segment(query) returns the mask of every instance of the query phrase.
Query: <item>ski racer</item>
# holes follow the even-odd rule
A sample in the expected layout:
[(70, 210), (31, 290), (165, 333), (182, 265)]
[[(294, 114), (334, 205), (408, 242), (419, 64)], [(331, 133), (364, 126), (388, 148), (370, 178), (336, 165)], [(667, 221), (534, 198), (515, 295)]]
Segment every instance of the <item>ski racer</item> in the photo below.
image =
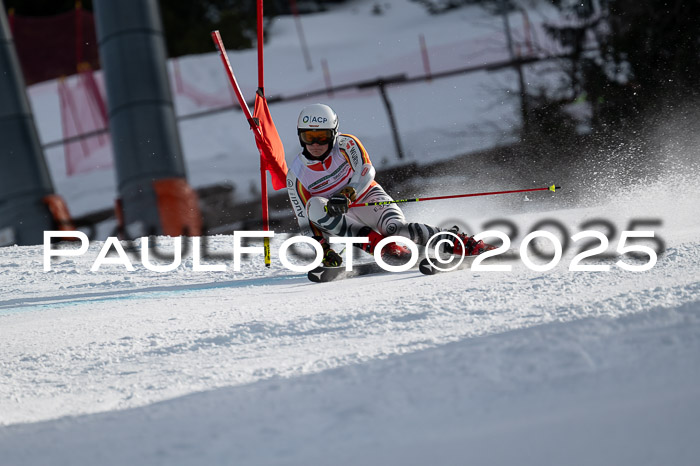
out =
[[(407, 222), (401, 209), (395, 204), (349, 207), (353, 202), (384, 202), (393, 200), (375, 180), (375, 170), (367, 152), (358, 138), (349, 134), (338, 134), (338, 116), (328, 105), (314, 104), (304, 108), (298, 117), (297, 128), (302, 150), (289, 166), (287, 181), (288, 195), (303, 235), (313, 237), (322, 244), (324, 252), (323, 266), (341, 266), (342, 258), (327, 244), (330, 236), (357, 237), (369, 237), (369, 243), (355, 245), (371, 254), (379, 242), (386, 237), (396, 235), (408, 238), (418, 245), (425, 246), (429, 239), (442, 229), (421, 223)], [(478, 254), (491, 247), (464, 234), (459, 234), (455, 229), (450, 232), (457, 233), (465, 248), (457, 240), (447, 253), (471, 255)], [(410, 257), (410, 249), (390, 242), (382, 250), (382, 259)]]

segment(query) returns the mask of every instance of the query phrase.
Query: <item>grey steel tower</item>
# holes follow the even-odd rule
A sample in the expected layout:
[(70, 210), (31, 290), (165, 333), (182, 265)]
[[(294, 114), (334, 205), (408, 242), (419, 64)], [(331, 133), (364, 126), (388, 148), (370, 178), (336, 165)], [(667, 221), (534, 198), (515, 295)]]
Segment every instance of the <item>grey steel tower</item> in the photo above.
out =
[(196, 194), (186, 181), (185, 169), (166, 66), (166, 48), (157, 0), (95, 0), (94, 6), (101, 64), (105, 73), (110, 127), (114, 152), (119, 197), (117, 205), (118, 218), (127, 237), (132, 238), (151, 234), (180, 235), (201, 235), (201, 217)]
[(61, 197), (55, 194), (53, 184), (46, 164), (26, 92), (24, 79), (17, 56), (5, 11), (4, 6), (0, 0), (0, 246), (15, 244), (22, 245), (42, 244), (44, 230), (73, 230), (67, 208)]

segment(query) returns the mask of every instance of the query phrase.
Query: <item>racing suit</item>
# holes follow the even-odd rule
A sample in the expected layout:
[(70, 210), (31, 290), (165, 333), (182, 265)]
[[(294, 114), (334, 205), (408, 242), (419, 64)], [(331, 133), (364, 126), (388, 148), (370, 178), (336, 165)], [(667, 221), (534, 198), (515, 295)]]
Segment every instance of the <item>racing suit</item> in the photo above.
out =
[(441, 229), (424, 224), (407, 222), (401, 209), (395, 204), (353, 207), (344, 215), (330, 216), (325, 209), (328, 199), (343, 188), (348, 186), (353, 188), (357, 194), (356, 203), (385, 202), (393, 200), (374, 179), (376, 173), (367, 152), (357, 137), (347, 134), (340, 134), (326, 157), (321, 160), (314, 160), (306, 157), (302, 151), (290, 165), (287, 178), (288, 195), (302, 233), (307, 236), (346, 236), (350, 237), (367, 236), (368, 227), (385, 237), (395, 235), (407, 237), (417, 244), (423, 245)]

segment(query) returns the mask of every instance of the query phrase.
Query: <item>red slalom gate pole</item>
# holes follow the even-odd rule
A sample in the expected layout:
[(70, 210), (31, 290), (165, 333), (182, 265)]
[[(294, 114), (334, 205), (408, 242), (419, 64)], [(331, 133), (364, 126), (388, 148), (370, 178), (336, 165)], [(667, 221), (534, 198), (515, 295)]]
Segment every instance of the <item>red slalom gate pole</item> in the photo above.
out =
[(303, 55), (305, 60), (307, 71), (311, 71), (313, 68), (311, 59), (310, 55), (306, 41), (304, 32), (296, 2), (296, 0), (290, 0), (290, 8), (293, 14), (295, 22), (297, 32), (302, 50)]
[(422, 32), (419, 36), (419, 40), (424, 68), (428, 81), (432, 80), (432, 76), (428, 52), (425, 38)]
[(262, 90), (264, 87), (264, 50), (263, 43), (264, 39), (263, 22), (263, 0), (257, 0), (257, 34), (258, 76), (258, 87)]
[(548, 187), (527, 189), (479, 193), (463, 194), (443, 196), (430, 197), (406, 199), (364, 203), (356, 203), (349, 206), (350, 208), (362, 206), (372, 206), (385, 205), (399, 203), (419, 202), (424, 201), (448, 199), (482, 196), (505, 194), (548, 190), (553, 192), (557, 189), (562, 189), (558, 186), (553, 185)]
[[(262, 139), (262, 132), (252, 115), (239, 87), (223, 44), (219, 31), (217, 30), (211, 33), (214, 42), (218, 49), (228, 77), (241, 108), (251, 128), (255, 133), (256, 138)], [(262, 164), (262, 154), (261, 157), (261, 186), (263, 225), (263, 231), (269, 231), (269, 217), (267, 197), (267, 185), (266, 172)], [(269, 238), (264, 237), (264, 254), (266, 267), (270, 267), (270, 253)], [(259, 80), (262, 79), (263, 73), (259, 68)], [(259, 52), (259, 66), (263, 55)], [(263, 83), (259, 82), (261, 90)], [(259, 5), (260, 10), (262, 5)]]
[[(263, 0), (257, 0), (257, 27), (258, 75), (258, 90), (264, 98), (264, 42), (263, 19)], [(263, 159), (262, 151), (260, 155), (261, 191), (262, 217), (263, 223), (263, 231), (269, 231), (269, 211), (267, 185), (267, 175)], [(263, 241), (265, 266), (269, 268), (271, 264), (270, 253), (270, 241), (269, 237), (264, 237)]]
[(256, 132), (256, 137), (262, 136), (261, 130), (257, 125), (243, 96), (232, 69), (226, 52), (219, 32), (217, 29), (211, 33), (214, 42), (218, 49), (228, 77), (238, 101), (241, 108), (252, 130)]

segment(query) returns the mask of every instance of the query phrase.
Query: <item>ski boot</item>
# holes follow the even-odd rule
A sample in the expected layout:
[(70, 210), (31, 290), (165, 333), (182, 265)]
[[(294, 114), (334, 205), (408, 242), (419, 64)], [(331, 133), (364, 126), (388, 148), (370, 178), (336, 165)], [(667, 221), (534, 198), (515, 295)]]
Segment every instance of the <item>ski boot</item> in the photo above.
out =
[(447, 231), (456, 235), (461, 241), (461, 242), (450, 236), (450, 240), (454, 240), (454, 246), (445, 245), (443, 252), (454, 255), (460, 255), (467, 256), (478, 255), (486, 251), (496, 249), (496, 247), (486, 243), (481, 240), (477, 241), (472, 237), (464, 233), (460, 233), (458, 228), (456, 225)]
[[(400, 245), (395, 242), (391, 242), (383, 246), (381, 256), (384, 261), (391, 265), (398, 265), (406, 263), (411, 257), (411, 251), (405, 246)], [(358, 246), (366, 252), (370, 254), (373, 254), (377, 244), (386, 237), (368, 228), (360, 232), (360, 236), (366, 236), (369, 238), (369, 242)]]

